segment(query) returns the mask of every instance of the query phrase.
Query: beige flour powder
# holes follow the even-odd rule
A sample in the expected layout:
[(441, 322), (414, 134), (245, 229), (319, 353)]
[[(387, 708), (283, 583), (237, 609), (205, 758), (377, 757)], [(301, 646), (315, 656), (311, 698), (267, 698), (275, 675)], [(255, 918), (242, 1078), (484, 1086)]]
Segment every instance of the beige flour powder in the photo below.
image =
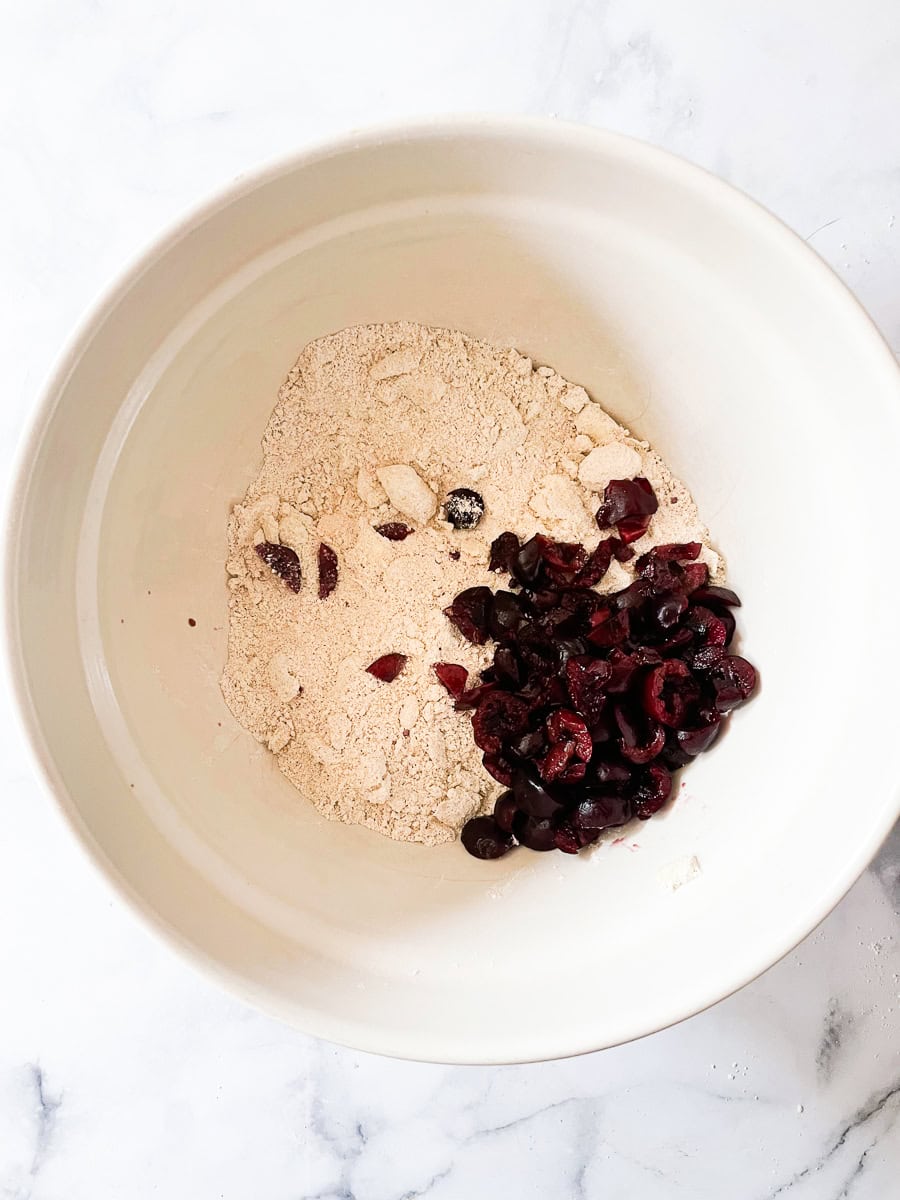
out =
[[(403, 322), (351, 328), (308, 344), (285, 381), (263, 439), (263, 468), (228, 521), (228, 569), (230, 594), (229, 655), (221, 683), (225, 699), (238, 720), (276, 755), (281, 770), (324, 815), (367, 826), (393, 838), (431, 844), (454, 838), (465, 821), (489, 805), (501, 789), (484, 772), (467, 715), (458, 713), (431, 668), (438, 660), (459, 663), (475, 673), (489, 661), (492, 651), (465, 642), (441, 611), (464, 587), (502, 582), (487, 570), (490, 541), (507, 528), (526, 538), (538, 531), (593, 547), (600, 536), (593, 515), (608, 479), (646, 475), (657, 493), (660, 508), (637, 552), (659, 542), (709, 539), (688, 493), (647, 445), (634, 439), (579, 388), (517, 353), (450, 331)], [(442, 499), (457, 487), (473, 487), (484, 497), (485, 513), (475, 530), (457, 531), (443, 520)], [(262, 540), (289, 545), (300, 557), (304, 582), (296, 595), (263, 564), (253, 547)], [(336, 590), (325, 600), (318, 599), (316, 556), (320, 541), (336, 550), (340, 574)], [(389, 651), (409, 656), (395, 682), (381, 683), (364, 668)], [(401, 520), (415, 529), (404, 541), (386, 541), (373, 526)], [(614, 563), (600, 590), (617, 590), (632, 578), (627, 566)], [(715, 577), (722, 575), (719, 560), (707, 544), (703, 554)]]

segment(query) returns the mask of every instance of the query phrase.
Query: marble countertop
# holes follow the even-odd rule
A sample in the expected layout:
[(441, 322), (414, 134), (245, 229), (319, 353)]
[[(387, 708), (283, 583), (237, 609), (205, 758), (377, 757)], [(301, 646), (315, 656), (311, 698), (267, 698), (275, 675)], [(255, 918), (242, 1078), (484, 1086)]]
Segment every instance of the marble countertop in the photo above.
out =
[[(509, 1069), (453, 1068), (388, 1061), (319, 1043), (254, 1013), (201, 979), (142, 928), (95, 875), (34, 780), (0, 695), (0, 963), (0, 1196), (8, 1200), (206, 1200), (392, 1200), (511, 1197), (665, 1200), (890, 1200), (900, 1189), (900, 830), (843, 903), (801, 947), (751, 986), (699, 1017), (634, 1045), (575, 1060)], [(559, 115), (631, 133), (679, 152), (748, 190), (812, 243), (849, 283), (900, 353), (900, 19), (895, 0), (736, 0), (517, 0), (385, 3), (209, 0), (34, 0), (3, 6), (0, 46), (0, 319), (0, 453), (7, 471), (16, 440), (63, 339), (97, 290), (184, 208), (253, 165), (350, 125), (427, 112), (496, 110)]]

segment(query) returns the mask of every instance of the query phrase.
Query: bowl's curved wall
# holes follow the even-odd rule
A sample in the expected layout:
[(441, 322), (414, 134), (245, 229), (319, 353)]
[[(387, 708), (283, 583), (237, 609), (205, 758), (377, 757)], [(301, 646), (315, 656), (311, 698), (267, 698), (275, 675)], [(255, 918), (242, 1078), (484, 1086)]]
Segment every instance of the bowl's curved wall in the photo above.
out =
[[(13, 664), (39, 756), (66, 811), (105, 868), (160, 928), (256, 1002), (318, 1034), (383, 1052), (433, 1059), (502, 1061), (570, 1054), (644, 1034), (720, 998), (786, 952), (840, 897), (871, 856), (897, 812), (892, 720), (877, 701), (885, 664), (898, 662), (894, 567), (877, 553), (890, 534), (893, 465), (900, 446), (900, 374), (868, 320), (823, 264), (770, 216), (701, 171), (627, 140), (547, 123), (460, 122), (351, 140), (269, 172), (208, 207), (147, 256), (97, 312), (58, 374), (40, 414), (14, 504), (8, 585)], [(747, 653), (761, 668), (764, 689), (712, 754), (693, 768), (669, 814), (580, 859), (515, 854), (499, 863), (475, 863), (454, 846), (422, 850), (322, 820), (294, 791), (223, 706), (217, 683), (225, 652), (224, 525), (258, 463), (260, 437), (282, 378), (306, 340), (349, 324), (402, 318), (450, 326), (518, 348), (576, 380), (661, 452), (692, 489), (746, 603), (740, 621)], [(677, 894), (665, 885), (665, 866), (695, 853), (703, 872)]]

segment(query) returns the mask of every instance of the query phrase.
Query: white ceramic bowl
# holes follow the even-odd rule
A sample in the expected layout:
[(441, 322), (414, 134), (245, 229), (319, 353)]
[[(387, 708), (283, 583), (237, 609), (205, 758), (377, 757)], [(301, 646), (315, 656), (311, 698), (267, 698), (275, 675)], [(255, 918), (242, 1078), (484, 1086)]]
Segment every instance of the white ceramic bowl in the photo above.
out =
[[(739, 987), (796, 944), (827, 913), (865, 866), (898, 815), (895, 678), (900, 658), (894, 481), (900, 445), (900, 372), (858, 304), (811, 250), (762, 209), (714, 178), (664, 153), (619, 137), (548, 122), (465, 119), (349, 137), (242, 182), (194, 214), (144, 256), (96, 309), (65, 356), (33, 421), (12, 503), (7, 582), (9, 644), (15, 686), (40, 767), (65, 814), (96, 862), (160, 933), (246, 999), (322, 1037), (385, 1053), (431, 1060), (498, 1062), (555, 1057), (612, 1045), (680, 1020)], [(741, 594), (745, 653), (762, 668), (763, 690), (714, 751), (692, 768), (672, 810), (585, 857), (516, 853), (497, 863), (475, 862), (456, 845), (424, 850), (321, 819), (226, 711), (217, 685), (227, 643), (223, 560), (226, 514), (256, 472), (261, 435), (282, 378), (307, 340), (351, 324), (403, 318), (452, 327), (515, 346), (578, 382), (659, 449), (692, 489)], [(677, 892), (669, 885), (691, 855), (703, 870)]]

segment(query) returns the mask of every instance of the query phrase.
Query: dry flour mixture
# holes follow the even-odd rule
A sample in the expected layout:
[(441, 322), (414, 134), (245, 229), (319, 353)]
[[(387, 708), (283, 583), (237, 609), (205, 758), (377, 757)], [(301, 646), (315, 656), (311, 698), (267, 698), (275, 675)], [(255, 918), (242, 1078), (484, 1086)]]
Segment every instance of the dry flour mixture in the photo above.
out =
[[(499, 584), (487, 568), (490, 543), (503, 530), (595, 545), (600, 535), (593, 515), (608, 480), (646, 475), (660, 501), (638, 553), (656, 543), (699, 541), (714, 578), (722, 571), (690, 496), (648, 444), (635, 440), (579, 387), (518, 353), (448, 330), (402, 322), (345, 329), (307, 345), (284, 383), (263, 439), (263, 466), (228, 523), (229, 649), (221, 690), (239, 723), (271, 750), (284, 774), (325, 816), (364, 825), (395, 839), (432, 844), (455, 838), (466, 819), (488, 808), (501, 789), (485, 772), (467, 720), (435, 677), (433, 664), (447, 660), (477, 672), (489, 661), (489, 652), (464, 640), (441, 611), (464, 587)], [(459, 487), (473, 490), (485, 506), (476, 528), (456, 529), (446, 518), (445, 497)], [(270, 570), (255, 547), (263, 543), (284, 547), (297, 559), (296, 592)], [(329, 594), (319, 598), (319, 545), (335, 552), (337, 580)], [(382, 682), (366, 669), (386, 653), (407, 656), (394, 681)], [(615, 563), (599, 588), (615, 591), (631, 581), (630, 564)], [(397, 525), (413, 531), (398, 541), (388, 536)]]

